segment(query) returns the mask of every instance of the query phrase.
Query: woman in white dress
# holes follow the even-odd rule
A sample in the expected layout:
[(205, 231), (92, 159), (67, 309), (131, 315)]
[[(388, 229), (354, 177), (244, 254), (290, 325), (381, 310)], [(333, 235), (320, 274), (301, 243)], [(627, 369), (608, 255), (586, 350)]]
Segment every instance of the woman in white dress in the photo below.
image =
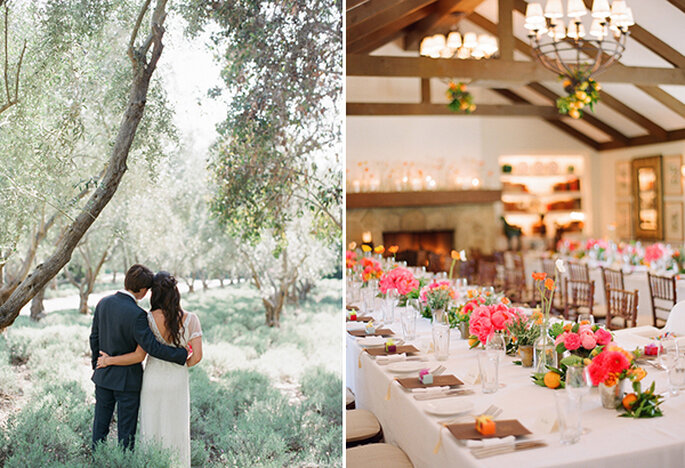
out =
[[(188, 368), (198, 363), (202, 358), (202, 333), (199, 319), (195, 314), (184, 312), (180, 306), (180, 295), (175, 278), (167, 272), (162, 271), (155, 275), (151, 292), (151, 310), (148, 314), (148, 319), (151, 329), (159, 341), (170, 346), (189, 348), (190, 356), (187, 361), (187, 367), (148, 356), (144, 369), (140, 406), (140, 435), (143, 440), (158, 442), (168, 449), (176, 452), (180, 467), (190, 467), (190, 409)], [(132, 365), (145, 359), (146, 354), (139, 345), (135, 352), (118, 356), (110, 356), (102, 352), (97, 367)]]

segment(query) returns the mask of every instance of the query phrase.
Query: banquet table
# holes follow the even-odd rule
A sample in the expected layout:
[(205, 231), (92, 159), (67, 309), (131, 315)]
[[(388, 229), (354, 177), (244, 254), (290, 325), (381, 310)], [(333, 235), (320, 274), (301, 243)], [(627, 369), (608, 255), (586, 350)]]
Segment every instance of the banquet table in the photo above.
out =
[[(583, 397), (582, 420), (584, 431), (580, 441), (573, 445), (561, 445), (559, 433), (545, 430), (543, 419), (556, 418), (554, 392), (559, 391), (536, 386), (530, 378), (531, 370), (513, 364), (515, 358), (506, 356), (500, 364), (500, 388), (495, 394), (483, 394), (479, 385), (466, 385), (474, 394), (450, 398), (468, 399), (477, 413), (494, 403), (504, 411), (497, 419), (517, 419), (534, 434), (526, 439), (546, 441), (547, 447), (519, 451), (477, 460), (467, 448), (455, 439), (439, 422), (449, 418), (433, 416), (424, 411), (430, 401), (416, 401), (413, 394), (403, 389), (393, 378), (402, 376), (388, 372), (388, 365), (381, 365), (361, 348), (356, 337), (346, 333), (346, 371), (347, 385), (355, 394), (357, 407), (372, 411), (380, 421), (386, 442), (399, 446), (408, 455), (415, 467), (544, 467), (548, 466), (567, 467), (685, 467), (685, 392), (667, 399), (662, 405), (664, 417), (650, 419), (619, 418), (617, 411), (602, 408), (597, 388), (592, 389)], [(440, 363), (447, 367), (445, 374), (453, 374), (462, 379), (477, 369), (477, 350), (470, 350), (465, 340), (460, 339), (458, 330), (453, 329), (448, 360)], [(650, 327), (615, 332), (615, 342), (629, 350), (650, 342), (650, 337), (659, 331)], [(425, 367), (434, 368), (438, 364), (429, 350), (431, 327), (428, 319), (418, 318), (416, 339), (411, 341), (426, 359)], [(642, 384), (645, 389), (655, 380), (658, 393), (668, 390), (666, 372), (647, 366), (648, 373)], [(401, 324), (396, 321), (387, 325), (401, 337)], [(368, 311), (370, 315), (380, 321), (380, 313)], [(358, 324), (347, 323), (348, 329)], [(439, 450), (433, 451), (441, 439)], [(474, 422), (472, 417), (462, 422)]]

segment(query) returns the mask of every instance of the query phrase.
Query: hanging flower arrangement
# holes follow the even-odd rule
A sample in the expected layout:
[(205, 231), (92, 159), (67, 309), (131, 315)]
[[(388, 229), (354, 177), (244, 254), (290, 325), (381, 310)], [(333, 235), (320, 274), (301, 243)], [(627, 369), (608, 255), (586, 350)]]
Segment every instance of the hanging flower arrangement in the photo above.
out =
[(574, 119), (580, 119), (583, 115), (583, 107), (588, 106), (592, 112), (595, 103), (599, 102), (599, 93), (601, 86), (598, 82), (590, 78), (582, 77), (576, 80), (565, 78), (563, 82), (564, 89), (568, 94), (567, 96), (558, 98), (556, 102), (557, 107), (560, 113), (567, 114)]
[(454, 112), (462, 112), (469, 114), (475, 111), (477, 107), (473, 101), (473, 96), (467, 90), (466, 84), (462, 82), (456, 83), (450, 81), (446, 94), (450, 102), (447, 107)]

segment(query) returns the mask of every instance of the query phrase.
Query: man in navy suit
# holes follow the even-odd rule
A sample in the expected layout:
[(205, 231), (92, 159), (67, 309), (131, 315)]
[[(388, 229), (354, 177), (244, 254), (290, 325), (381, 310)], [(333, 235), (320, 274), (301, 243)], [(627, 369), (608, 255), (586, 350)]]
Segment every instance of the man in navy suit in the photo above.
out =
[(187, 349), (166, 346), (157, 341), (149, 326), (145, 311), (137, 305), (137, 301), (145, 297), (152, 284), (154, 274), (146, 267), (136, 264), (129, 268), (125, 278), (125, 289), (102, 299), (96, 307), (93, 319), (90, 341), (96, 401), (93, 429), (93, 448), (100, 442), (105, 440), (109, 432), (115, 405), (118, 407), (118, 440), (124, 447), (133, 449), (139, 409), (143, 371), (141, 363), (127, 366), (110, 366), (103, 368), (96, 368), (100, 350), (114, 357), (132, 352), (140, 345), (149, 355), (184, 366), (188, 356)]

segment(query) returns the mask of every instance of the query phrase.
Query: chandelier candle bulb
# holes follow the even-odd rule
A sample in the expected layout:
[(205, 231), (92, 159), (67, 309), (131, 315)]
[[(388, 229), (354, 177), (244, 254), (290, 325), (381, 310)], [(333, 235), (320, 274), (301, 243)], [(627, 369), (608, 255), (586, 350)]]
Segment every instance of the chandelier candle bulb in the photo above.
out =
[(579, 18), (587, 14), (587, 11), (584, 4), (583, 0), (568, 0), (567, 7), (567, 15), (571, 18)]
[(448, 34), (447, 41), (447, 47), (451, 48), (452, 49), (457, 49), (462, 46), (462, 41), (461, 36), (459, 32), (453, 31)]
[(610, 16), (611, 11), (608, 0), (594, 0), (592, 10), (592, 17), (598, 19), (604, 19)]
[(478, 46), (478, 42), (476, 33), (472, 32), (467, 32), (464, 36), (463, 46), (468, 49), (473, 49), (477, 47)]
[(545, 9), (544, 16), (551, 19), (557, 19), (563, 17), (563, 9), (561, 0), (548, 0)]

